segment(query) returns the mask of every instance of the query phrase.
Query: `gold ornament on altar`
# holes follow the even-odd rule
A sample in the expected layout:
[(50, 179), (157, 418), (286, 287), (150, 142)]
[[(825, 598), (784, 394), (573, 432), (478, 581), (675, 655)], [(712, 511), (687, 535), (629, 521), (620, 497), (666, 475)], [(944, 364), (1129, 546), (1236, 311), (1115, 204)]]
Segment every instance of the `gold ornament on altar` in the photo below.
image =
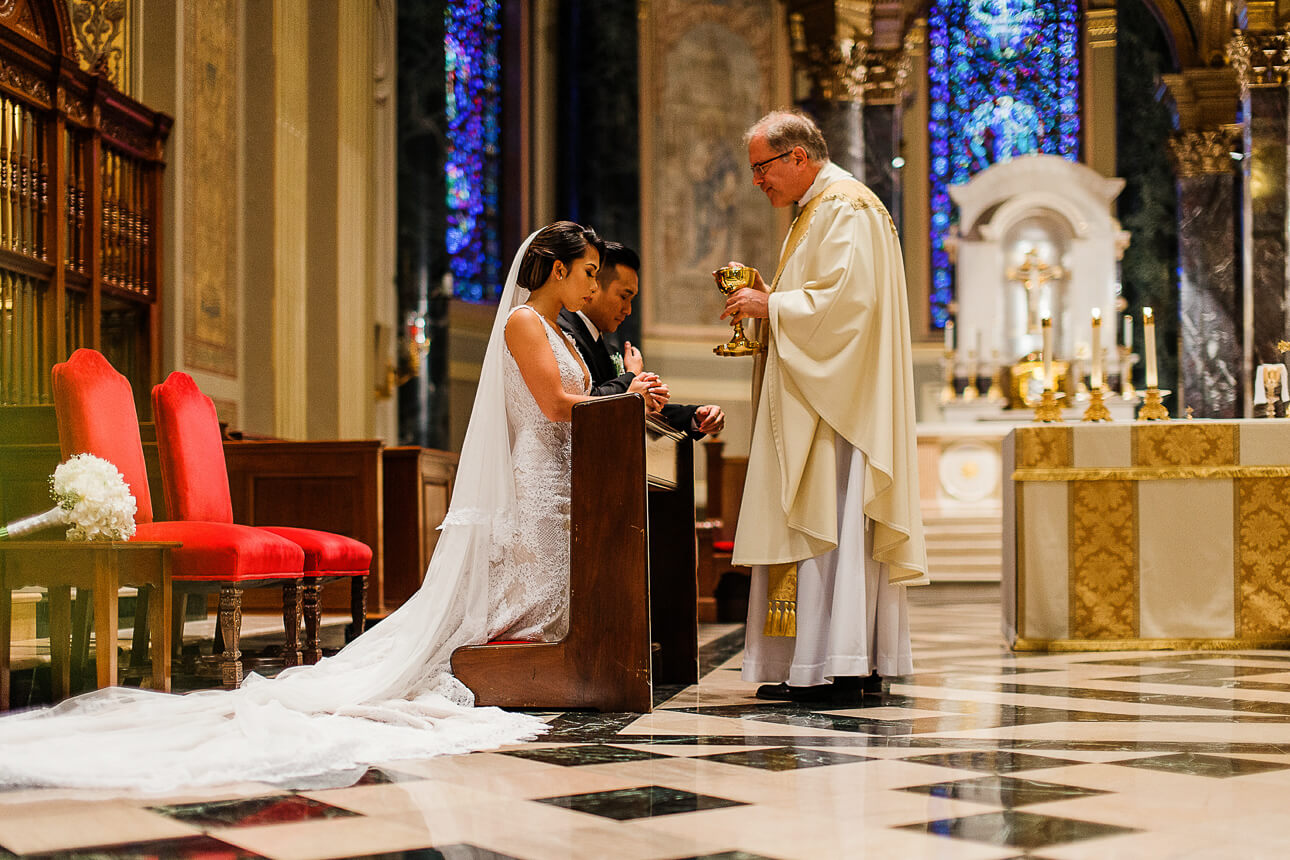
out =
[[(729, 295), (743, 288), (750, 288), (756, 282), (757, 272), (755, 268), (744, 266), (724, 266), (717, 270), (718, 287), (724, 295)], [(730, 342), (714, 347), (713, 352), (721, 356), (745, 356), (754, 355), (763, 349), (762, 343), (748, 339), (745, 334), (741, 320), (732, 323), (734, 329)]]
[(1282, 368), (1278, 364), (1264, 367), (1263, 382), (1265, 391), (1266, 403), (1264, 409), (1264, 418), (1276, 418), (1275, 405), (1279, 401), (1282, 385)]

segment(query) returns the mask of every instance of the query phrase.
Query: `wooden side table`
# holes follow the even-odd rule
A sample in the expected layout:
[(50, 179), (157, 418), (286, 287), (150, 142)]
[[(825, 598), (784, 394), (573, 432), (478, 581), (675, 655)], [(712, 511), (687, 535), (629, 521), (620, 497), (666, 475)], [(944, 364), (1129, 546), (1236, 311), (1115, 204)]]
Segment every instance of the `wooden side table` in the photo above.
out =
[(56, 699), (66, 698), (70, 692), (71, 642), (71, 588), (85, 589), (93, 592), (96, 642), (97, 688), (117, 684), (118, 590), (121, 586), (148, 587), (152, 592), (148, 605), (152, 689), (169, 692), (171, 680), (170, 666), (171, 610), (170, 549), (182, 545), (176, 542), (16, 541), (0, 542), (0, 711), (10, 708), (11, 590), (29, 586), (46, 587), (50, 601), (50, 634), (53, 689)]

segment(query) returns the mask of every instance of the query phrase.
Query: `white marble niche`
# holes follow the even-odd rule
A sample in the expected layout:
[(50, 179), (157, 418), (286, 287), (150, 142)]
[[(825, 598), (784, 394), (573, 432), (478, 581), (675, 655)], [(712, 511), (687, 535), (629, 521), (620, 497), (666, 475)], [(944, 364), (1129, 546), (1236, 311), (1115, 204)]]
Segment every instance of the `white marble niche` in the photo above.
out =
[(1024, 265), (1028, 253), (1062, 274), (1039, 287), (1033, 301), (1053, 319), (1055, 357), (1062, 359), (1087, 358), (1091, 336), (1091, 309), (1100, 308), (1103, 320), (1102, 344), (1108, 370), (1118, 365), (1114, 347), (1120, 319), (1115, 307), (1119, 292), (1118, 261), (1130, 238), (1113, 215), (1113, 203), (1124, 186), (1124, 179), (1104, 177), (1084, 165), (1050, 155), (1027, 155), (991, 166), (966, 183), (949, 188), (951, 197), (959, 208), (958, 234), (955, 239), (957, 323), (960, 353), (980, 348), (986, 361), (995, 349), (1006, 364), (1041, 349), (1041, 333), (1029, 330), (1027, 289), (1008, 273)]

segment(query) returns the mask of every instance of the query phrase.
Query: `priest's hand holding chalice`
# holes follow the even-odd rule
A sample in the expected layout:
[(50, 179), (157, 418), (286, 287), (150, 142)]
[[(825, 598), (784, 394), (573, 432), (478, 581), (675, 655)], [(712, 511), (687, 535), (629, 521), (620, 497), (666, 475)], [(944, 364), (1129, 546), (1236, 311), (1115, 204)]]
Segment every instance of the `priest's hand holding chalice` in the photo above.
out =
[(733, 261), (713, 272), (716, 285), (727, 298), (721, 319), (729, 318), (734, 330), (730, 341), (714, 348), (714, 354), (725, 356), (744, 356), (753, 355), (764, 350), (762, 343), (746, 338), (742, 323), (746, 319), (766, 319), (768, 315), (768, 292), (760, 273), (754, 268)]

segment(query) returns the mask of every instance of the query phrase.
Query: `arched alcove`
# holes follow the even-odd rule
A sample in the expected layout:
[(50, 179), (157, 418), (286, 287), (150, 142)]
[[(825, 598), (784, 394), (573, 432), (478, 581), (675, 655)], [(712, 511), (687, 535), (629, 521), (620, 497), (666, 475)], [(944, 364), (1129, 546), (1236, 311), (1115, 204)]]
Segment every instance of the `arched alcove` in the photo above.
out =
[[(1040, 335), (1034, 323), (1035, 311), (1047, 312), (1053, 317), (1056, 354), (1071, 358), (1079, 345), (1089, 343), (1091, 310), (1099, 307), (1109, 319), (1118, 293), (1117, 261), (1129, 238), (1112, 214), (1112, 206), (1124, 183), (1121, 179), (1107, 179), (1086, 166), (1054, 156), (1032, 155), (1007, 161), (984, 170), (967, 183), (951, 188), (951, 196), (960, 209), (960, 232), (957, 241), (958, 327), (964, 346), (974, 346), (979, 334), (986, 355), (995, 350), (1008, 362), (1040, 347)], [(1044, 272), (1030, 279), (1024, 274), (1027, 264)]]

